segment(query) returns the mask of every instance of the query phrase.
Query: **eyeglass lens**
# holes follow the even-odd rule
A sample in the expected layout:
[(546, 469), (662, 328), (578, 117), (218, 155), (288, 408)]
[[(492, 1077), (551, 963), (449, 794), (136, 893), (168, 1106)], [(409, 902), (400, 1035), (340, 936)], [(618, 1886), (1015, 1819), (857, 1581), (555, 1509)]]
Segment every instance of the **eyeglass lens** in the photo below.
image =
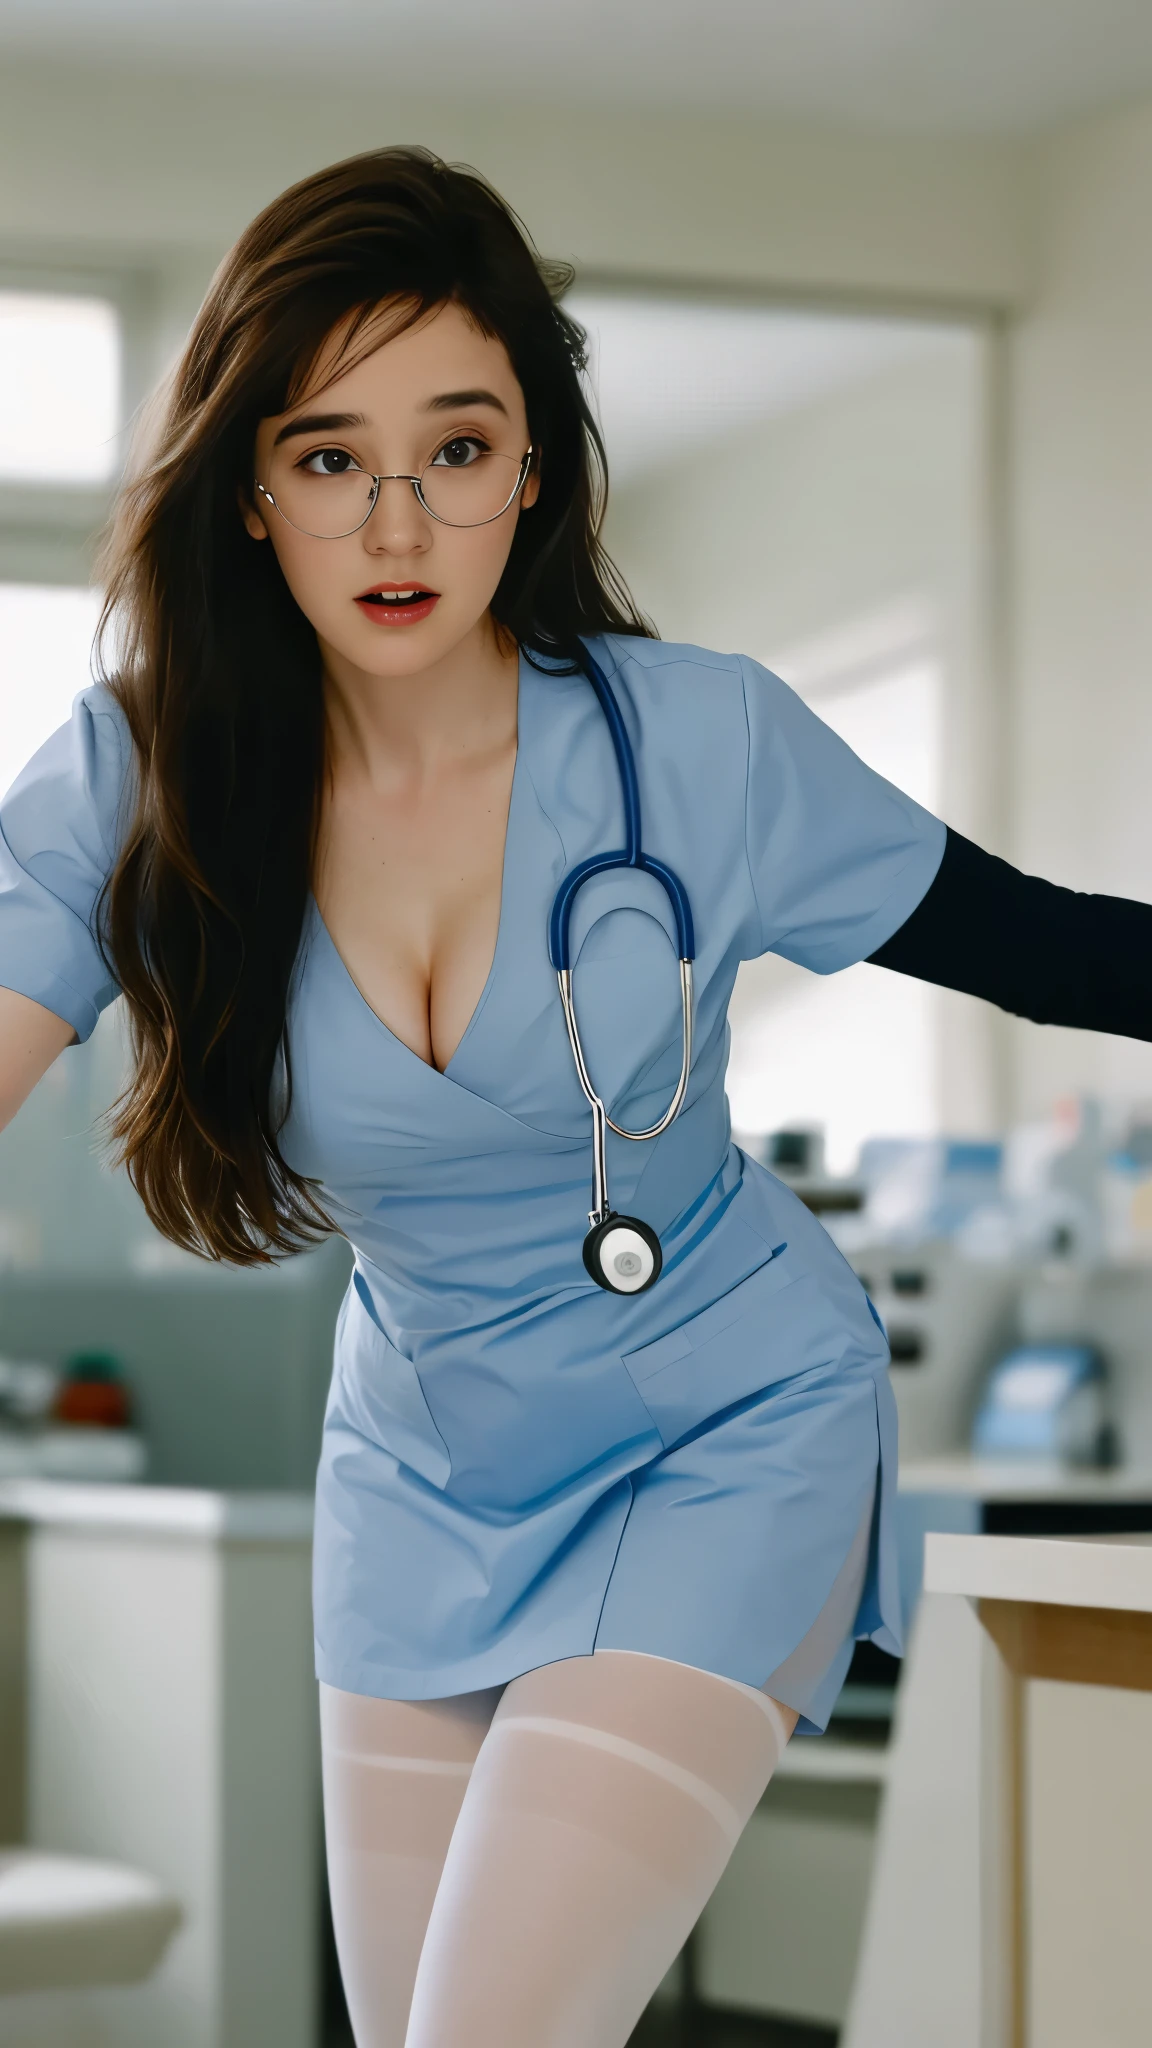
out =
[[(344, 450), (333, 449), (308, 457), (308, 467), (298, 466), (287, 451), (275, 451), (267, 486), (283, 516), (296, 528), (315, 537), (338, 538), (356, 531), (369, 517), (376, 498), (376, 479), (358, 467)], [(444, 524), (463, 527), (484, 524), (497, 517), (512, 501), (522, 465), (516, 458), (484, 450), (464, 464), (432, 462), (419, 478), (419, 492), (430, 513)]]

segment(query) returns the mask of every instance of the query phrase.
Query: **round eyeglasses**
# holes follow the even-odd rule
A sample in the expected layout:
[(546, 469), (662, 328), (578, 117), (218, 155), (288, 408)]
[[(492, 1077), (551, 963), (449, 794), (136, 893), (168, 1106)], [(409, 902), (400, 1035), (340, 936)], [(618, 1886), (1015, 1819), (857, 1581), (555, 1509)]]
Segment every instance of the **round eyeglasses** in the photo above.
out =
[[(509, 509), (525, 485), (534, 452), (530, 445), (522, 460), (481, 448), (473, 441), (448, 442), (420, 474), (394, 473), (376, 475), (363, 471), (346, 449), (318, 449), (301, 463), (282, 451), (272, 452), (268, 488), (257, 479), (254, 490), (295, 529), (316, 538), (343, 538), (359, 530), (371, 516), (383, 481), (410, 482), (422, 508), (439, 523), (464, 528), (489, 524)], [(446, 460), (455, 450), (474, 450), (463, 460)]]

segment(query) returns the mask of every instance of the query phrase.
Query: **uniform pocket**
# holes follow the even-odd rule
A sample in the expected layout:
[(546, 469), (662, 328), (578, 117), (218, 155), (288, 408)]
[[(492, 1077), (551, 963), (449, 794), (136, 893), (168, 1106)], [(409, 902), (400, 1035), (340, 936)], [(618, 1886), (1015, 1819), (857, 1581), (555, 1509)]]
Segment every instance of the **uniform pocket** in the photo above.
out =
[(714, 1413), (820, 1361), (813, 1356), (814, 1319), (812, 1282), (781, 1244), (772, 1251), (767, 1260), (713, 1304), (660, 1339), (623, 1355), (623, 1362), (666, 1445), (672, 1443)]
[(341, 1310), (336, 1342), (340, 1388), (338, 1405), (348, 1423), (370, 1441), (375, 1442), (438, 1489), (444, 1488), (451, 1474), (451, 1457), (429, 1410), (416, 1367), (392, 1344), (376, 1320), (361, 1273), (355, 1271)]

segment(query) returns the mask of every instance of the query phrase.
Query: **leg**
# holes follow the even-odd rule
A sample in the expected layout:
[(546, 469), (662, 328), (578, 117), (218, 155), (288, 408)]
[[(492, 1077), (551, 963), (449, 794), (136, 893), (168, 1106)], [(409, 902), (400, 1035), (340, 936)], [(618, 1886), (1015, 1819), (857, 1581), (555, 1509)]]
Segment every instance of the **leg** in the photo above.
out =
[(433, 1702), (405, 1703), (349, 1694), (321, 1685), (320, 1694), (325, 1821), (329, 1879), (338, 1955), (357, 2048), (402, 2048), (418, 1959), (445, 1856), (474, 1762), (500, 1695), (499, 1689)]
[(605, 1651), (539, 1668), (509, 1683), (485, 1738), (449, 1849), (417, 1971), (407, 2048), (623, 2048), (654, 1988), (689, 1935), (777, 1761), (797, 1716), (761, 1694), (692, 1667), (625, 1651)]

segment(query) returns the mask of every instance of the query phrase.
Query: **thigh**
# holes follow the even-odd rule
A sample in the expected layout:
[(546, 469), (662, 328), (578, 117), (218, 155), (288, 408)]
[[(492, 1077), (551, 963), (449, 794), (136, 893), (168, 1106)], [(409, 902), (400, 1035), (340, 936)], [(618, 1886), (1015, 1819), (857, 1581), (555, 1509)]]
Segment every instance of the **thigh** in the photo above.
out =
[(774, 1766), (795, 1717), (744, 1685), (656, 1657), (610, 1651), (542, 1666), (507, 1685), (465, 1795), (431, 1916), (414, 1991), (406, 2048), (623, 2048), (652, 1992), (687, 1938)]
[(419, 1955), (445, 1857), (471, 1772), (500, 1695), (499, 1689), (439, 1701), (407, 1703), (349, 1694), (321, 1684), (320, 1701), (326, 1847), (336, 1945), (357, 2048), (402, 2048)]

